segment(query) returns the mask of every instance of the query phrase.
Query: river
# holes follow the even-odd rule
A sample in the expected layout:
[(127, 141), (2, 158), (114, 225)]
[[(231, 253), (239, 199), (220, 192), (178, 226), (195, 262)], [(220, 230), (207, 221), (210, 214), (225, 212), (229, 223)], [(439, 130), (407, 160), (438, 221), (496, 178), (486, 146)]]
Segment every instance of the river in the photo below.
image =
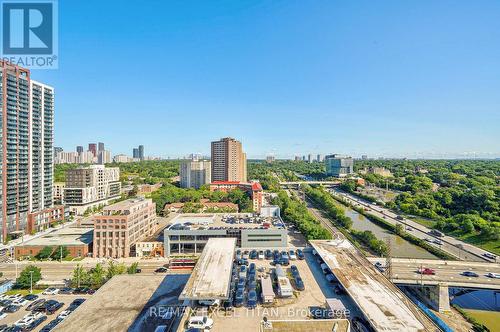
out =
[(400, 258), (413, 258), (434, 259), (438, 258), (424, 249), (409, 242), (397, 235), (383, 228), (372, 222), (364, 216), (352, 209), (343, 205), (340, 203), (336, 202), (336, 205), (344, 210), (346, 216), (350, 218), (353, 222), (352, 229), (359, 231), (363, 231), (370, 230), (378, 239), (385, 240), (390, 237), (391, 253), (391, 257)]

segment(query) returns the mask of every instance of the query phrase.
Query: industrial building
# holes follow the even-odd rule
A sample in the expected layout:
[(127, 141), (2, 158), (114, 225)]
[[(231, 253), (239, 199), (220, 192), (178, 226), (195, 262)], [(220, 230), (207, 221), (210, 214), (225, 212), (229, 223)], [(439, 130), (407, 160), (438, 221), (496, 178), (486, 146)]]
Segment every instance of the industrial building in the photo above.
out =
[(164, 230), (164, 251), (166, 258), (172, 254), (200, 254), (210, 238), (236, 238), (236, 246), (243, 248), (287, 248), (287, 230), (283, 222), (279, 216), (255, 216), (252, 214), (238, 213), (240, 214), (184, 214), (177, 216), (169, 227)]

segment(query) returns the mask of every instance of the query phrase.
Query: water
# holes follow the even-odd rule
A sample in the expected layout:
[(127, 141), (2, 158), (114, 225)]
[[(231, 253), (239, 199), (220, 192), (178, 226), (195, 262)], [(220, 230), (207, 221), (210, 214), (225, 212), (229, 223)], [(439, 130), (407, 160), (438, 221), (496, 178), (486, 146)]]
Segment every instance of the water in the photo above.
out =
[(342, 208), (344, 211), (346, 216), (350, 218), (353, 222), (352, 229), (359, 231), (363, 231), (370, 230), (378, 239), (385, 240), (390, 237), (391, 245), (391, 256), (397, 258), (411, 258), (434, 259), (438, 258), (424, 249), (409, 242), (395, 234), (390, 232), (367, 219), (367, 218), (354, 210), (339, 203), (336, 203), (338, 207)]
[(500, 292), (492, 290), (478, 290), (458, 288), (450, 288), (450, 303), (458, 305), (465, 309), (470, 309), (491, 311), (496, 312), (500, 315)]

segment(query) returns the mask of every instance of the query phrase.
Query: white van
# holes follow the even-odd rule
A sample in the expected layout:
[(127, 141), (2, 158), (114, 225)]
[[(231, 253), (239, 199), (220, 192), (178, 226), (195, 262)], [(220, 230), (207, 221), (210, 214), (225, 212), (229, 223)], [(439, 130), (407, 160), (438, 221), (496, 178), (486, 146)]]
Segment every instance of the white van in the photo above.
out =
[(213, 321), (211, 318), (204, 316), (194, 316), (189, 319), (188, 326), (188, 328), (208, 329), (211, 329), (213, 326)]

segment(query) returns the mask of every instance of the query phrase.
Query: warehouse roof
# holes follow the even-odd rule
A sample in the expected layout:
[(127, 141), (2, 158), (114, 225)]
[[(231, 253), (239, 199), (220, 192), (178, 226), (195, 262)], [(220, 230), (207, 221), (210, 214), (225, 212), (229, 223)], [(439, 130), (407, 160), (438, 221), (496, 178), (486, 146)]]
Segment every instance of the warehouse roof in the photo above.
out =
[(231, 276), (233, 260), (235, 252), (236, 238), (210, 238), (205, 246), (201, 255), (188, 281), (179, 298), (180, 300), (227, 299), (229, 296), (229, 291)]

